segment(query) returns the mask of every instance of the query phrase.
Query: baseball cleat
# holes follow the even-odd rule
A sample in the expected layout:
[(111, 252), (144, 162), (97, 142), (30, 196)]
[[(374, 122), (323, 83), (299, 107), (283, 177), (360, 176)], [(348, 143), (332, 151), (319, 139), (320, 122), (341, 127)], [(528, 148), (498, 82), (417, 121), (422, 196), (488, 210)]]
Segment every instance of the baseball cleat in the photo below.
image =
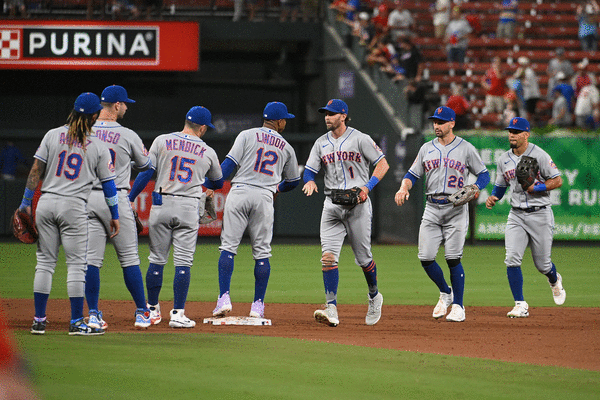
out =
[(466, 319), (464, 307), (461, 306), (457, 304), (452, 304), (451, 312), (447, 315), (446, 319), (447, 321), (456, 322), (462, 322)]
[(251, 306), (251, 310), (249, 315), (250, 317), (259, 318), (264, 318), (264, 309), (265, 307), (263, 302), (260, 299), (254, 302), (253, 302)]
[(339, 324), (337, 309), (336, 305), (332, 304), (327, 304), (324, 309), (316, 310), (314, 313), (314, 317), (317, 322), (325, 324), (334, 327)]
[(34, 319), (33, 323), (31, 327), (31, 334), (41, 335), (45, 334), (46, 325), (48, 320), (44, 317), (43, 319), (39, 319), (34, 317)]
[(191, 320), (184, 315), (184, 309), (173, 309), (170, 314), (171, 320), (170, 318), (169, 326), (173, 328), (191, 328), (195, 327), (196, 323), (195, 321)]
[(232, 306), (229, 294), (229, 292), (227, 292), (218, 298), (218, 299), (216, 307), (213, 311), (213, 316), (216, 317), (222, 317), (226, 315), (228, 313), (232, 311)]
[(562, 284), (562, 279), (561, 275), (557, 272), (557, 280), (558, 281), (553, 284), (549, 283), (552, 291), (553, 297), (555, 304), (560, 305), (564, 304), (566, 297), (566, 292), (563, 287)]
[(437, 319), (442, 317), (446, 315), (448, 308), (452, 304), (453, 300), (453, 294), (452, 289), (449, 294), (442, 292), (440, 292), (439, 300), (434, 309), (432, 314), (433, 318)]
[(71, 320), (69, 331), (69, 335), (80, 335), (84, 336), (97, 335), (101, 335), (105, 333), (105, 331), (101, 329), (93, 328), (89, 326), (84, 322), (84, 318), (82, 317), (76, 320)]
[(102, 312), (101, 312), (97, 310), (90, 310), (89, 318), (87, 322), (87, 325), (92, 328), (100, 329), (105, 330), (107, 329), (108, 325), (103, 319), (103, 317)]
[(507, 317), (514, 318), (525, 318), (529, 316), (528, 308), (528, 304), (524, 301), (516, 301), (514, 307), (511, 311), (507, 313)]
[(135, 313), (135, 321), (134, 325), (135, 327), (144, 329), (147, 328), (152, 325), (151, 318), (151, 314), (149, 310), (139, 309), (137, 309)]
[(366, 325), (374, 325), (380, 320), (382, 312), (383, 298), (382, 294), (378, 293), (374, 298), (368, 297), (368, 311), (365, 320)]
[(159, 304), (153, 305), (151, 305), (147, 304), (147, 308), (149, 309), (150, 313), (150, 321), (152, 325), (154, 325), (159, 324), (162, 320), (161, 310)]

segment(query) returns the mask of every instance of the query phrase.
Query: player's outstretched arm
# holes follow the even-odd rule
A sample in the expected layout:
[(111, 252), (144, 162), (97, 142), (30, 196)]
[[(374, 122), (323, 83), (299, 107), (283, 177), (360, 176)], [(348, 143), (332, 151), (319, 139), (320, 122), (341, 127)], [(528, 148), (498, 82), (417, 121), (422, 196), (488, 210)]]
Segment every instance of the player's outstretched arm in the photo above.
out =
[(400, 189), (396, 192), (395, 197), (395, 201), (398, 206), (402, 206), (405, 201), (409, 199), (409, 192), (418, 178), (410, 172), (407, 172), (402, 182)]
[(316, 173), (306, 168), (304, 169), (303, 178), (304, 182), (306, 182), (302, 190), (307, 196), (311, 196), (312, 194), (316, 192), (318, 193), (318, 189), (316, 184), (315, 181)]
[(503, 198), (507, 188), (495, 185), (494, 186), (491, 194), (486, 200), (486, 208), (491, 209), (496, 203), (498, 201)]

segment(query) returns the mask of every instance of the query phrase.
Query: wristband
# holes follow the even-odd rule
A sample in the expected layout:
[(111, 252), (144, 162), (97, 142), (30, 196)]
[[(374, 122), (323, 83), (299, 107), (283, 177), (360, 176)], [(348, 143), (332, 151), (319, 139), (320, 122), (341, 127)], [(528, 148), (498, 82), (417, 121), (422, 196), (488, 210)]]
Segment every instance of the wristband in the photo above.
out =
[(24, 193), (23, 198), (21, 204), (19, 208), (22, 209), (26, 207), (31, 206), (35, 191), (27, 188), (26, 187)]
[(534, 185), (533, 191), (536, 192), (543, 192), (547, 190), (545, 183), (541, 183)]
[(380, 180), (375, 176), (372, 176), (365, 186), (370, 190), (368, 191), (372, 191), (373, 189)]

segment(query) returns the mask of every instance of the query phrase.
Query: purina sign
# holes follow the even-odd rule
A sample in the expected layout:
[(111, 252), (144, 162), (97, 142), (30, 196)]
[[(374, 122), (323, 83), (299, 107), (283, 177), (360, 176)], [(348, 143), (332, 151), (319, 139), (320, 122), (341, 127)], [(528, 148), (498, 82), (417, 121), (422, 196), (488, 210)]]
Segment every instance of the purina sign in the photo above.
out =
[(41, 22), (5, 21), (0, 24), (0, 69), (78, 69), (192, 71), (198, 70), (199, 54), (199, 27), (197, 23), (187, 22), (124, 23), (82, 22)]

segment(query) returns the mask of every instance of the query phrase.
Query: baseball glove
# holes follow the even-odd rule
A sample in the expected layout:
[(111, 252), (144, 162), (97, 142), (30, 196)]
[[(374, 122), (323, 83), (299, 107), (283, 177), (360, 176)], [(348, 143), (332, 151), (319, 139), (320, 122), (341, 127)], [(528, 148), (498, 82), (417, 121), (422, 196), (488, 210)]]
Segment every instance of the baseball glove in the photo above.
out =
[(536, 178), (539, 171), (539, 165), (536, 159), (532, 157), (526, 156), (522, 156), (521, 159), (517, 165), (515, 174), (518, 182), (522, 186), (523, 191), (527, 191), (530, 186), (534, 184)]
[(350, 189), (331, 189), (331, 195), (332, 203), (342, 205), (355, 205), (360, 203), (360, 194), (362, 190), (358, 186)]
[(138, 213), (134, 210), (133, 210), (136, 227), (138, 235), (141, 234), (144, 228), (144, 227), (139, 217)]
[(21, 241), (22, 243), (31, 244), (36, 242), (38, 238), (38, 233), (34, 223), (33, 218), (30, 214), (24, 212), (17, 209), (14, 214), (12, 220), (13, 233), (15, 237)]
[(203, 215), (201, 219), (200, 220), (200, 224), (207, 224), (212, 222), (216, 220), (217, 218), (217, 214), (215, 209), (214, 202), (212, 197), (207, 197), (205, 203), (205, 210)]
[(456, 207), (461, 206), (472, 200), (477, 198), (479, 194), (479, 188), (474, 184), (465, 186), (448, 197), (448, 200)]

